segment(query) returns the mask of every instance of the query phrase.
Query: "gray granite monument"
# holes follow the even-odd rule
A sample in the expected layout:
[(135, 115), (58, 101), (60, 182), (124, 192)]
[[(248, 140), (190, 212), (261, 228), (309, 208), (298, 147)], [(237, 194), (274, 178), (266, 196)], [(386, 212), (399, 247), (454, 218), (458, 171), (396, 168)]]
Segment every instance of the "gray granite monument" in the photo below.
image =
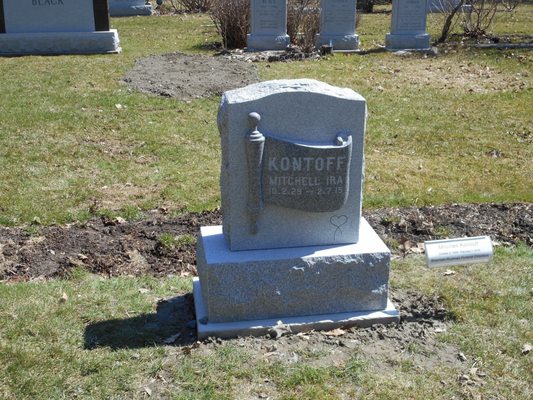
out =
[(393, 0), (393, 4), (391, 22), (391, 30), (386, 36), (386, 49), (392, 51), (402, 50), (425, 51), (429, 51), (431, 47), (430, 44), (430, 36), (426, 30), (427, 14), (428, 0)]
[(356, 0), (321, 0), (320, 28), (320, 32), (317, 36), (317, 47), (324, 45), (331, 45), (333, 50), (339, 50), (344, 51), (357, 50), (359, 46), (359, 38), (355, 31), (356, 17)]
[(367, 112), (365, 99), (350, 89), (337, 88), (318, 81), (304, 79), (263, 82), (224, 93), (219, 109), (218, 122), (222, 145), (221, 190), (223, 226), (202, 227), (197, 244), (197, 266), (199, 278), (194, 280), (194, 294), (199, 338), (213, 336), (262, 335), (280, 321), (290, 326), (293, 332), (311, 329), (329, 329), (338, 326), (396, 322), (399, 314), (388, 299), (390, 251), (361, 215), (361, 194), (364, 161), (363, 148)]
[(247, 51), (277, 50), (284, 50), (289, 44), (289, 37), (287, 34), (287, 0), (251, 0), (251, 5), (250, 32), (247, 36)]
[(109, 10), (110, 16), (115, 17), (127, 16), (144, 15), (152, 15), (152, 5), (148, 3), (144, 0), (109, 0)]
[(0, 0), (0, 55), (51, 54), (79, 54), (102, 53), (116, 53), (120, 51), (118, 33), (109, 27), (109, 17), (107, 0)]
[[(458, 6), (459, 6), (461, 0), (429, 0), (428, 7), (428, 13), (448, 13)], [(465, 1), (458, 11), (466, 14), (467, 18), (472, 11), (472, 5), (467, 1)]]

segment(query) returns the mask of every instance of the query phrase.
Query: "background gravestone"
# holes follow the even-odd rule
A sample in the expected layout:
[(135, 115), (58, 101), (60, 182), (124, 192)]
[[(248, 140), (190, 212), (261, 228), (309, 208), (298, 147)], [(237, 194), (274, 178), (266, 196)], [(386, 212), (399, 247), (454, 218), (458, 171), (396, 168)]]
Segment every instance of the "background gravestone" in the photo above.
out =
[(320, 32), (317, 36), (317, 47), (324, 45), (332, 45), (334, 50), (356, 50), (359, 46), (359, 37), (355, 34), (356, 12), (356, 0), (321, 0), (320, 28)]
[(141, 15), (152, 15), (152, 8), (151, 4), (146, 4), (146, 0), (109, 0), (109, 12), (112, 17), (126, 16)]
[(109, 28), (108, 0), (0, 0), (0, 55), (37, 54), (92, 53), (115, 53), (120, 51), (118, 35), (117, 31)]
[(430, 50), (430, 37), (426, 30), (427, 14), (428, 0), (393, 0), (393, 4), (391, 22), (391, 31), (386, 36), (386, 46), (387, 50), (411, 50), (426, 51)]
[[(428, 13), (447, 13), (459, 5), (460, 0), (429, 0), (428, 7)], [(468, 4), (466, 0), (459, 10), (459, 12), (466, 13), (467, 15), (472, 12), (472, 5)]]
[(429, 0), (428, 7), (428, 12), (434, 13), (443, 12), (448, 12), (450, 11), (459, 4), (460, 0)]
[(365, 99), (352, 90), (334, 87), (318, 81), (302, 79), (263, 82), (227, 92), (222, 97), (218, 121), (222, 147), (221, 185), (223, 226), (202, 226), (197, 245), (197, 268), (199, 278), (194, 279), (194, 294), (199, 338), (210, 336), (226, 337), (263, 334), (280, 320), (290, 325), (293, 332), (311, 329), (329, 329), (340, 326), (398, 322), (398, 313), (388, 299), (388, 284), (390, 265), (390, 252), (383, 242), (361, 215), (361, 191), (363, 175), (363, 146), (367, 112)]
[(250, 34), (247, 35), (247, 49), (250, 51), (275, 50), (284, 50), (289, 44), (289, 38), (286, 27), (287, 23), (287, 0), (251, 0), (251, 5)]

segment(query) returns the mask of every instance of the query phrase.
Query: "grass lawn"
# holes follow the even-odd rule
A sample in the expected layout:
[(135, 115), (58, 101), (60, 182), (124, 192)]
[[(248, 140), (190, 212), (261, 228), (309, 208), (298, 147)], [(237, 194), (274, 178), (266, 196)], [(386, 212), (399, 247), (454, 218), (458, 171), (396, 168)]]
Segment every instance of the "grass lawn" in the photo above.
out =
[[(271, 399), (340, 399), (344, 398), (383, 399), (473, 398), (530, 399), (532, 394), (533, 354), (522, 354), (523, 345), (533, 341), (531, 316), (533, 311), (531, 298), (533, 257), (531, 248), (519, 246), (513, 249), (498, 249), (494, 261), (489, 264), (456, 269), (457, 275), (445, 277), (442, 269), (427, 270), (422, 256), (414, 256), (392, 264), (392, 286), (443, 295), (456, 319), (437, 339), (465, 354), (468, 359), (462, 368), (451, 368), (437, 358), (435, 367), (427, 371), (412, 364), (409, 353), (400, 365), (392, 364), (385, 370), (374, 367), (371, 358), (362, 356), (354, 349), (350, 359), (335, 362), (334, 351), (298, 353), (298, 362), (268, 362), (263, 354), (269, 352), (252, 343), (227, 341), (211, 349), (165, 345), (162, 340), (174, 334), (171, 328), (152, 329), (157, 300), (183, 294), (191, 290), (190, 280), (182, 278), (124, 278), (105, 279), (79, 271), (67, 280), (0, 285), (0, 399), (72, 399), (147, 398), (149, 392), (156, 398), (185, 399), (241, 399), (256, 398), (265, 391)], [(472, 386), (464, 384), (459, 377), (473, 368), (485, 374), (483, 380)], [(104, 343), (94, 346), (88, 337), (89, 326), (102, 325), (97, 339)], [(407, 348), (407, 352), (417, 353), (417, 348)]]
[[(190, 278), (102, 278), (80, 271), (65, 280), (0, 285), (0, 399), (54, 399), (165, 398), (178, 399), (259, 398), (261, 385), (268, 383), (268, 396), (278, 399), (404, 398), (527, 399), (533, 396), (533, 353), (523, 354), (523, 345), (533, 342), (533, 250), (525, 246), (497, 250), (495, 260), (487, 265), (458, 268), (455, 276), (444, 277), (441, 270), (425, 270), (423, 258), (415, 255), (392, 264), (392, 286), (443, 296), (456, 319), (438, 339), (457, 348), (467, 356), (469, 366), (484, 371), (483, 384), (467, 385), (456, 378), (461, 371), (438, 366), (429, 373), (406, 364), (383, 372), (354, 352), (352, 359), (341, 364), (314, 363), (321, 355), (301, 357), (298, 363), (266, 364), (258, 357), (228, 340), (210, 353), (161, 344), (160, 339), (173, 332), (147, 330), (158, 299), (190, 292)], [(219, 142), (216, 121), (218, 97), (187, 102), (150, 96), (130, 90), (119, 81), (139, 57), (167, 52), (208, 53), (205, 45), (219, 40), (209, 19), (204, 14), (112, 19), (112, 26), (119, 31), (123, 53), (113, 55), (0, 58), (0, 225), (68, 223), (87, 219), (96, 212), (141, 219), (143, 211), (165, 206), (175, 213), (218, 207)], [(369, 113), (366, 147), (364, 208), (470, 202), (533, 202), (533, 146), (532, 106), (533, 58), (531, 50), (483, 50), (466, 47), (442, 48), (438, 57), (377, 52), (364, 55), (335, 55), (319, 61), (257, 64), (261, 79), (312, 78), (353, 89), (367, 98)], [(109, 335), (132, 345), (116, 349), (106, 346), (86, 348), (86, 326), (112, 320), (131, 321)], [(498, 15), (496, 33), (531, 34), (533, 5)], [(358, 31), (365, 49), (383, 45), (390, 15), (364, 15)], [(429, 32), (437, 38), (441, 15), (429, 17)]]
[[(112, 25), (118, 28), (124, 52), (117, 55), (0, 58), (0, 85), (4, 94), (0, 99), (0, 224), (19, 225), (38, 219), (42, 223), (61, 223), (87, 218), (93, 209), (120, 211), (126, 216), (162, 205), (176, 211), (215, 208), (218, 204), (219, 143), (216, 122), (218, 97), (189, 102), (153, 97), (129, 90), (120, 80), (138, 57), (174, 51), (197, 53), (217, 38), (209, 19), (201, 14), (144, 18), (112, 19)], [(417, 205), (456, 202), (531, 201), (533, 197), (530, 178), (533, 153), (531, 119), (531, 54), (529, 50), (478, 50), (466, 49), (449, 51), (434, 59), (416, 55), (403, 57), (387, 53), (348, 56), (338, 55), (319, 61), (288, 63), (258, 64), (262, 79), (313, 77), (335, 85), (351, 87), (368, 100), (369, 114), (366, 148), (365, 206)], [(386, 14), (364, 15), (359, 30), (363, 47), (371, 48), (383, 43), (389, 18)], [(517, 14), (503, 13), (500, 19), (504, 21), (522, 18), (516, 25), (520, 30), (531, 19), (533, 7), (523, 7)], [(435, 36), (439, 31), (432, 15), (431, 33)]]

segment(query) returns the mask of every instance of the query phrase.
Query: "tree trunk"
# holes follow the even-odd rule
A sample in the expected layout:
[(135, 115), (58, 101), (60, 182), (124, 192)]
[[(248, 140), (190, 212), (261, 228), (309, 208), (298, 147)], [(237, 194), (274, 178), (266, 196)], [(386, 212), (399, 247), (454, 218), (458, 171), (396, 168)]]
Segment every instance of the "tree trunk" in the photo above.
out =
[(437, 41), (436, 42), (437, 44), (445, 42), (448, 37), (450, 28), (451, 28), (453, 20), (458, 12), (461, 10), (465, 2), (465, 0), (461, 0), (450, 12), (447, 17), (443, 27), (441, 35)]

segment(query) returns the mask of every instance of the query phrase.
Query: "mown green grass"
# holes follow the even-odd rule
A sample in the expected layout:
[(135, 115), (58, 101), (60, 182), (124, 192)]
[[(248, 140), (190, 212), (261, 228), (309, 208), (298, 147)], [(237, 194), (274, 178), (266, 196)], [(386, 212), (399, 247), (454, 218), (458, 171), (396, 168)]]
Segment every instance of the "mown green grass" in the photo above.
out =
[[(219, 205), (218, 173), (219, 169), (219, 143), (216, 125), (217, 97), (189, 102), (153, 97), (129, 90), (120, 81), (138, 57), (175, 51), (206, 53), (206, 45), (218, 39), (210, 19), (202, 14), (143, 18), (114, 18), (111, 23), (118, 29), (124, 51), (117, 55), (1, 58), (0, 63), (0, 84), (3, 95), (0, 99), (0, 224), (11, 225), (29, 223), (37, 218), (42, 223), (59, 223), (88, 218), (92, 212), (118, 211), (127, 216), (132, 209), (145, 210), (163, 206), (175, 211), (209, 209)], [(530, 107), (531, 101), (531, 53), (525, 49), (509, 51), (463, 49), (447, 51), (436, 58), (414, 55), (402, 57), (387, 53), (359, 55), (337, 55), (320, 61), (265, 64), (257, 65), (262, 79), (313, 78), (355, 89), (367, 99), (369, 108), (366, 154), (365, 208), (392, 205), (434, 204), (451, 202), (532, 201), (530, 180), (532, 159)], [(374, 48), (383, 43), (390, 17), (386, 14), (363, 15), (359, 31), (363, 48)], [(528, 6), (515, 13), (502, 13), (495, 28), (523, 32), (531, 18), (533, 7)], [(443, 16), (430, 16), (429, 30), (435, 36)], [(488, 155), (494, 149), (503, 155), (496, 159)], [(529, 143), (518, 142), (520, 135), (529, 136)], [(488, 68), (492, 81), (483, 75)]]
[(453, 268), (458, 274), (449, 276), (443, 276), (443, 270), (439, 269), (422, 271), (416, 259), (398, 263), (391, 284), (395, 286), (412, 288), (421, 287), (445, 298), (458, 322), (442, 339), (456, 345), (469, 356), (468, 361), (469, 365), (484, 371), (490, 377), (477, 393), (489, 398), (495, 394), (502, 398), (529, 398), (533, 393), (533, 362), (531, 354), (522, 354), (523, 345), (533, 341), (533, 323), (530, 316), (533, 311), (533, 249), (524, 245), (520, 245), (515, 248), (497, 248), (493, 262), (485, 266), (477, 265)]
[[(133, 65), (135, 58), (177, 50), (198, 52), (205, 40), (214, 40), (213, 30), (205, 27), (210, 21), (204, 16), (175, 16), (177, 17), (128, 18), (113, 20), (113, 24), (119, 29), (123, 53), (114, 55), (1, 58), (0, 63), (2, 97), (0, 104), (2, 119), (0, 126), (0, 223), (13, 224), (28, 222), (37, 217), (44, 223), (63, 222), (86, 217), (88, 209), (95, 201), (103, 208), (119, 209), (129, 205), (144, 208), (151, 208), (167, 203), (175, 209), (201, 209), (217, 205), (217, 162), (216, 99), (200, 100), (192, 104), (147, 96), (127, 90), (119, 81)], [(118, 110), (116, 103), (125, 107)]]
[(349, 360), (339, 365), (316, 362), (328, 356), (327, 352), (300, 354), (298, 362), (266, 362), (259, 349), (253, 351), (233, 341), (225, 341), (209, 352), (199, 348), (184, 352), (181, 347), (165, 345), (161, 341), (177, 332), (171, 323), (154, 328), (156, 299), (176, 296), (190, 291), (190, 280), (183, 278), (125, 278), (104, 279), (77, 270), (68, 280), (0, 285), (0, 398), (33, 399), (81, 398), (85, 399), (140, 398), (147, 396), (147, 387), (155, 398), (188, 399), (220, 399), (247, 398), (264, 392), (275, 399), (406, 398), (417, 399), (442, 398), (498, 398), (529, 399), (532, 393), (531, 383), (533, 362), (531, 356), (522, 354), (522, 346), (533, 341), (531, 289), (533, 285), (533, 249), (521, 245), (514, 248), (498, 248), (492, 263), (454, 268), (456, 275), (444, 276), (444, 269), (427, 269), (422, 256), (413, 256), (393, 263), (391, 284), (395, 287), (413, 289), (427, 294), (444, 296), (450, 311), (456, 319), (446, 333), (439, 334), (442, 341), (452, 344), (467, 356), (466, 370), (473, 366), (486, 374), (483, 385), (470, 386), (461, 384), (456, 378), (462, 371), (443, 365), (431, 371), (421, 371), (406, 359), (401, 365), (386, 370), (376, 369), (368, 358), (354, 349)]

